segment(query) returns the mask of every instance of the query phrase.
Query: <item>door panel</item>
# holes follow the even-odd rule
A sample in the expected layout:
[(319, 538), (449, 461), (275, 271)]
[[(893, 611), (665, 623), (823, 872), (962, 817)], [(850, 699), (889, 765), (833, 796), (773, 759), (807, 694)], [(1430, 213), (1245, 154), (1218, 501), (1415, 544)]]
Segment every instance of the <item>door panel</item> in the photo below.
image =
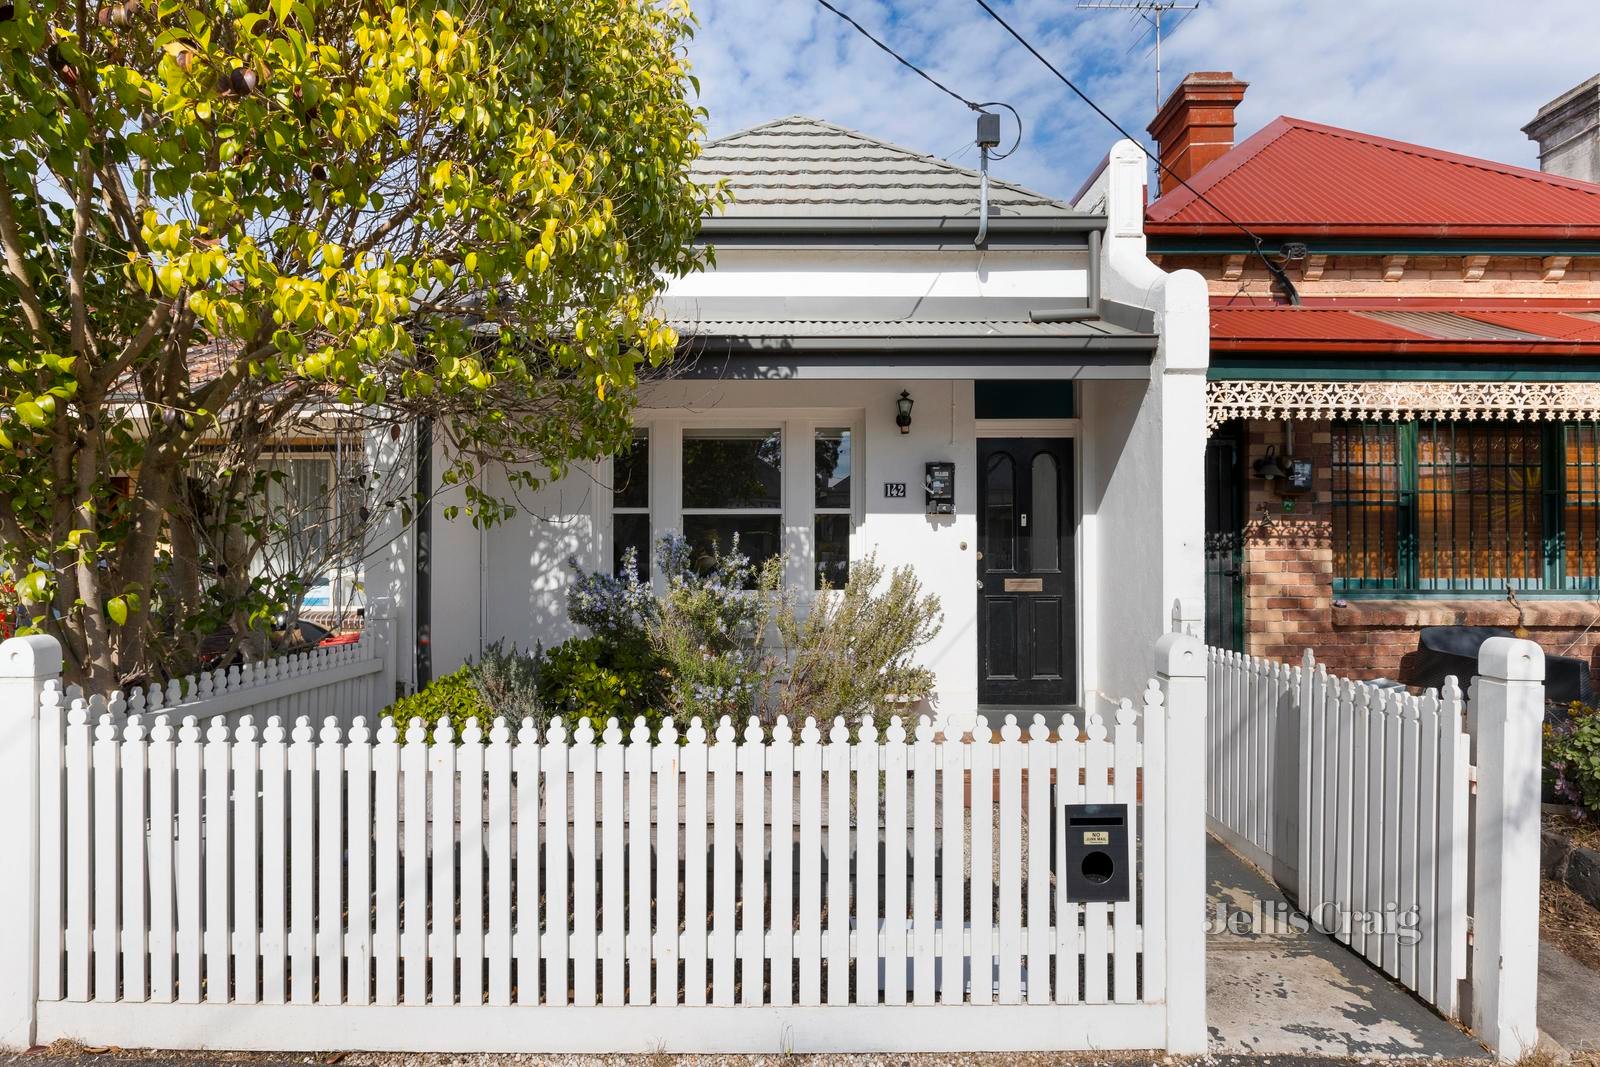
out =
[(980, 532), (980, 540), (986, 544), (985, 552), (991, 568), (997, 570), (1011, 570), (1015, 568), (1017, 551), (1015, 493), (1015, 461), (1009, 454), (995, 454), (986, 461), (983, 489), (984, 499), (980, 524), (987, 532), (987, 538)]
[(978, 574), (981, 604), (979, 614), (979, 701), (987, 704), (1062, 705), (1076, 698), (1074, 563), (1073, 538), (1076, 524), (1071, 479), (1071, 441), (1059, 439), (979, 439)]
[(1017, 675), (1017, 621), (1018, 604), (1014, 597), (997, 597), (988, 600), (983, 615), (987, 623), (989, 663), (992, 678), (1015, 679)]
[(1042, 452), (1034, 456), (1031, 466), (1030, 502), (1032, 508), (1029, 531), (1030, 565), (1034, 571), (1060, 570), (1060, 472), (1054, 456), (1047, 452)]
[(1033, 645), (1032, 675), (1036, 678), (1052, 677), (1057, 679), (1062, 673), (1062, 629), (1063, 601), (1058, 598), (1039, 598), (1032, 602), (1031, 630), (1034, 638)]

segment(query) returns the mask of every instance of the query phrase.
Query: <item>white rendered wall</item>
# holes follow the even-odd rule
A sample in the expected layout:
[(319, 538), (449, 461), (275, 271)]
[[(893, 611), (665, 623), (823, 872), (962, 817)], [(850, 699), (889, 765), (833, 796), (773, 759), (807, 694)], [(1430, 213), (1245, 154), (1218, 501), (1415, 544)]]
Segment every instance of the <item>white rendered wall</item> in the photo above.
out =
[[(851, 551), (853, 560), (875, 550), (884, 565), (912, 565), (927, 591), (939, 596), (945, 616), (943, 630), (918, 656), (938, 677), (932, 711), (971, 720), (976, 708), (976, 452), (971, 381), (887, 382), (675, 382), (646, 387), (636, 421), (652, 430), (652, 519), (656, 532), (678, 528), (678, 442), (684, 429), (736, 424), (780, 427), (785, 433), (784, 505), (791, 587), (810, 590), (812, 574), (805, 532), (811, 524), (812, 432), (818, 427), (849, 426), (856, 433)], [(570, 557), (593, 569), (610, 560), (608, 470), (576, 473), (523, 499), (517, 518), (482, 534), (486, 565), (480, 586), (477, 549), (480, 534), (464, 520), (435, 519), (434, 610), (434, 675), (451, 671), (479, 648), (478, 591), (481, 587), (483, 639), (554, 644), (575, 632), (566, 619), (565, 598), (573, 574)], [(924, 462), (947, 459), (957, 464), (956, 516), (928, 517), (921, 489)], [(902, 436), (894, 423), (896, 396), (907, 388), (915, 400), (912, 433)], [(884, 482), (906, 482), (905, 499), (884, 498)]]
[(901, 251), (826, 248), (813, 251), (746, 249), (732, 246), (718, 248), (715, 269), (672, 280), (666, 294), (671, 297), (814, 297), (1037, 298), (1051, 301), (1053, 306), (1087, 299), (1087, 248), (1040, 251), (994, 250), (949, 250)]
[(1085, 608), (1086, 625), (1095, 628), (1084, 657), (1096, 659), (1093, 688), (1106, 700), (1134, 693), (1158, 637), (1170, 628), (1174, 601), (1201, 604), (1204, 590), (1204, 509), (1205, 375), (1209, 352), (1208, 297), (1204, 280), (1192, 270), (1167, 274), (1148, 261), (1143, 230), (1145, 154), (1137, 145), (1124, 140), (1113, 147), (1103, 179), (1109, 228), (1103, 246), (1102, 293), (1107, 300), (1154, 309), (1159, 346), (1149, 382), (1098, 381), (1083, 383), (1082, 406), (1087, 453), (1085, 469), (1094, 473), (1084, 497), (1088, 540), (1103, 553), (1102, 563), (1085, 567), (1092, 603)]
[[(414, 527), (404, 522), (399, 504), (379, 501), (379, 518), (372, 523), (366, 552), (363, 559), (364, 589), (369, 609), (382, 611), (387, 614), (392, 657), (396, 667), (396, 681), (408, 689), (414, 684), (413, 576), (414, 550)], [(395, 484), (386, 479), (384, 472), (408, 466), (415, 447), (412, 432), (404, 429), (396, 439), (384, 427), (370, 435), (366, 443), (366, 461), (375, 473), (377, 484)]]
[[(516, 499), (518, 514), (485, 532), (487, 564), (484, 605), (486, 643), (499, 639), (525, 649), (540, 641), (548, 648), (575, 633), (566, 616), (566, 590), (574, 573), (568, 561), (575, 560), (588, 571), (600, 565), (595, 526), (596, 497), (607, 492), (586, 464), (580, 470), (531, 494), (520, 490)], [(490, 488), (505, 498), (510, 497), (503, 473)]]
[[(437, 488), (431, 504), (431, 552), (428, 560), (432, 569), (431, 625), (430, 629), (432, 677), (437, 678), (454, 670), (480, 650), (483, 578), (481, 572), (483, 536), (465, 513), (467, 502), (465, 486), (439, 486), (439, 480), (449, 463), (441, 432), (435, 434), (431, 475)], [(445, 511), (450, 506), (461, 510), (454, 519), (445, 517)]]

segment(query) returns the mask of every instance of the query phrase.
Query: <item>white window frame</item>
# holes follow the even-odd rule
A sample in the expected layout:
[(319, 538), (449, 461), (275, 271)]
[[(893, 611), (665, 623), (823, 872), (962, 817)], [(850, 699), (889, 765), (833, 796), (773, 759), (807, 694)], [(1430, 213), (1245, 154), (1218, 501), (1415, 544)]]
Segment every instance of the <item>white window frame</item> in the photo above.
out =
[[(798, 408), (778, 407), (693, 412), (682, 409), (637, 409), (634, 418), (635, 427), (648, 431), (648, 472), (652, 546), (664, 535), (682, 532), (682, 445), (685, 432), (713, 429), (779, 429), (781, 434), (781, 509), (786, 589), (807, 594), (814, 592), (815, 554), (814, 436), (818, 429), (849, 428), (852, 439), (851, 486), (851, 561), (857, 559), (858, 541), (854, 533), (864, 520), (866, 455), (865, 414), (861, 408)], [(607, 458), (598, 469), (606, 491), (594, 493), (593, 525), (599, 568), (610, 571), (614, 540), (612, 507), (613, 463)], [(665, 578), (652, 566), (650, 583), (657, 593), (665, 592)], [(772, 513), (762, 509), (724, 509), (725, 514)], [(716, 514), (719, 509), (688, 509), (693, 513)], [(794, 461), (798, 449), (804, 460)]]
[[(816, 524), (818, 517), (844, 515), (849, 518), (849, 529), (846, 535), (847, 565), (856, 558), (854, 550), (855, 530), (859, 523), (857, 503), (860, 485), (858, 474), (857, 450), (860, 443), (860, 436), (854, 425), (842, 422), (834, 423), (817, 422), (812, 425), (808, 441), (808, 453), (811, 481), (809, 500), (811, 507), (810, 541), (811, 555), (809, 590), (820, 591), (816, 557)], [(850, 500), (845, 507), (825, 507), (816, 503), (816, 440), (825, 431), (837, 431), (847, 435), (850, 449), (850, 462), (849, 481)]]
[[(630, 432), (635, 438), (643, 435), (646, 447), (645, 487), (646, 503), (644, 507), (620, 507), (615, 504), (616, 481), (617, 474), (614, 460), (607, 458), (605, 475), (607, 518), (605, 524), (604, 549), (601, 567), (611, 573), (616, 573), (614, 545), (616, 541), (615, 520), (617, 515), (651, 515), (651, 503), (654, 497), (651, 474), (653, 458), (652, 454), (654, 434), (648, 425), (635, 425)], [(639, 561), (641, 567), (648, 573), (654, 573), (654, 562), (651, 558), (655, 537), (652, 522), (650, 534), (643, 549), (647, 556)]]
[[(679, 429), (679, 455), (676, 469), (679, 498), (677, 530), (685, 532), (690, 516), (775, 517), (778, 521), (779, 552), (787, 552), (790, 540), (786, 528), (787, 504), (791, 495), (787, 475), (792, 457), (791, 439), (783, 418), (771, 418), (753, 423), (695, 420), (683, 423)], [(779, 451), (779, 502), (777, 507), (710, 508), (689, 506), (681, 500), (685, 458), (684, 441), (698, 434), (714, 434), (727, 431), (736, 432), (741, 430), (765, 431), (777, 435)], [(731, 546), (719, 545), (718, 552), (725, 551)]]

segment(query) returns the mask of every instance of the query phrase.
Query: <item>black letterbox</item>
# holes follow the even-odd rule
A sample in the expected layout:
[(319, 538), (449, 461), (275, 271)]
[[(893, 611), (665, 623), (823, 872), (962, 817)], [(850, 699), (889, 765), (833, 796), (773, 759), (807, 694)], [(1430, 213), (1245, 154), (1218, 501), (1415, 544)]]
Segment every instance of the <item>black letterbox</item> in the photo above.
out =
[(946, 461), (935, 461), (925, 463), (925, 483), (926, 513), (930, 515), (954, 515), (955, 509), (954, 480), (955, 476), (954, 463)]
[(1066, 825), (1066, 898), (1075, 902), (1113, 902), (1130, 900), (1130, 865), (1127, 833), (1128, 804), (1076, 804), (1064, 806)]

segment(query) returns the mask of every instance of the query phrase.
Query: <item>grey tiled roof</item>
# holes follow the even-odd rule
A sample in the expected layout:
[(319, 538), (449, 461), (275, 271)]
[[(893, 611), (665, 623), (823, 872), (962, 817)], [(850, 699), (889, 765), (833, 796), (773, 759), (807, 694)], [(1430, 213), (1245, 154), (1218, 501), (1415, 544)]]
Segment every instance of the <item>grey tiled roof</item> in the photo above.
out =
[[(725, 214), (735, 217), (978, 217), (979, 173), (815, 118), (792, 116), (756, 126), (709, 142), (693, 167), (697, 181), (729, 180), (735, 199)], [(990, 217), (1051, 217), (1077, 214), (1066, 204), (998, 179), (990, 172)]]

